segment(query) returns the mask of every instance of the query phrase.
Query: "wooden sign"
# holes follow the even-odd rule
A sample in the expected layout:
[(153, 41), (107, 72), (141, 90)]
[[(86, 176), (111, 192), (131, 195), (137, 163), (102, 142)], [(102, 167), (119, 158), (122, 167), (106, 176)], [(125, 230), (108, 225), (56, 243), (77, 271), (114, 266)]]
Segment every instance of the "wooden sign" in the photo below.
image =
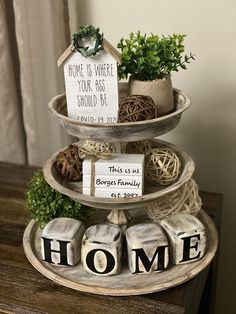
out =
[(75, 219), (69, 218), (55, 218), (48, 223), (45, 227), (42, 232), (41, 239), (41, 249), (43, 261), (57, 265), (72, 266), (79, 262), (81, 253), (81, 245), (82, 239), (85, 229), (83, 223)]
[(192, 262), (197, 260), (203, 257), (205, 253), (206, 249), (206, 237), (205, 228), (203, 224), (195, 216), (188, 214), (177, 214), (162, 220), (161, 223), (162, 226), (165, 230), (168, 235), (172, 253), (172, 262), (175, 264), (182, 264)]
[(103, 276), (107, 276), (111, 275), (118, 274), (121, 268), (122, 251), (123, 247), (123, 241), (122, 232), (120, 228), (114, 225), (110, 224), (103, 224), (98, 225), (94, 225), (87, 229), (84, 235), (82, 243), (81, 259), (85, 271), (92, 274)]
[(105, 50), (92, 57), (84, 57), (81, 53), (77, 52), (71, 53), (64, 63), (64, 74), (66, 93), (68, 116), (81, 122), (90, 123), (116, 123), (118, 119), (118, 105), (119, 101), (118, 96), (118, 87), (117, 64), (116, 60)]
[(141, 223), (133, 226), (127, 229), (126, 233), (126, 237), (128, 254), (128, 262), (130, 270), (133, 274), (153, 272), (155, 271), (158, 272), (164, 270), (168, 265), (169, 256), (168, 249), (168, 241), (166, 236), (162, 228), (158, 225), (154, 223)]
[(118, 154), (113, 156), (112, 160), (105, 160), (101, 159), (94, 162), (92, 159), (84, 160), (83, 165), (83, 194), (96, 196), (100, 197), (117, 198), (124, 198), (140, 196), (143, 194), (143, 180), (144, 154)]

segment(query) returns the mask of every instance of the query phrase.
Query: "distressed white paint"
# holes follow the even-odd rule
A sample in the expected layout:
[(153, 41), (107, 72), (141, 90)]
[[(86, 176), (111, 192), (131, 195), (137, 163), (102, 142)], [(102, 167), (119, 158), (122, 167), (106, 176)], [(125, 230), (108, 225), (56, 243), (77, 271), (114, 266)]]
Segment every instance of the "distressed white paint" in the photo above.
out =
[(118, 93), (117, 62), (112, 58), (110, 54), (105, 51), (103, 51), (95, 56), (86, 58), (82, 56), (79, 52), (72, 53), (64, 63), (64, 74), (66, 93), (68, 116), (81, 122), (96, 123), (113, 123), (117, 122), (118, 114), (118, 102), (119, 104)]
[[(169, 259), (168, 245), (168, 241), (164, 231), (160, 226), (154, 223), (141, 223), (128, 228), (126, 232), (126, 236), (128, 255), (128, 262), (131, 273), (135, 273), (137, 260), (136, 258), (136, 254), (134, 250), (142, 248), (150, 261), (152, 260), (155, 253), (159, 246), (167, 246), (165, 249), (164, 265), (164, 269), (167, 268)], [(158, 265), (158, 254), (153, 262), (152, 266), (148, 272), (157, 271)], [(139, 259), (139, 270), (143, 273), (148, 273), (144, 266)]]
[[(94, 225), (87, 229), (83, 237), (81, 254), (81, 258), (84, 270), (89, 273), (96, 275), (102, 276), (106, 276), (118, 274), (121, 268), (122, 253), (123, 243), (122, 231), (119, 227), (112, 224), (101, 224), (97, 225)], [(107, 262), (108, 260), (105, 254), (102, 250), (104, 250), (113, 256), (114, 266), (108, 273), (106, 270), (109, 266)], [(93, 259), (93, 263), (96, 271), (93, 271), (89, 265), (87, 258), (91, 251), (96, 250)]]
[[(202, 258), (205, 254), (207, 241), (206, 236), (205, 228), (201, 221), (194, 216), (189, 214), (177, 214), (162, 220), (160, 224), (165, 230), (168, 235), (169, 241), (171, 247), (172, 255), (172, 262), (175, 264), (182, 264), (192, 262)], [(187, 250), (187, 254), (189, 257), (189, 259), (185, 261), (184, 258), (184, 240), (187, 237), (191, 237), (189, 250)]]
[[(80, 221), (75, 219), (62, 217), (60, 218), (56, 218), (50, 221), (45, 227), (42, 232), (41, 239), (41, 251), (43, 260), (45, 259), (45, 255), (43, 241), (42, 237), (49, 239), (54, 239), (51, 243), (51, 250), (59, 251), (59, 244), (58, 240), (63, 241), (70, 241), (67, 245), (67, 255), (68, 265), (72, 266), (79, 262), (81, 253), (81, 245), (82, 239), (85, 229), (83, 223)], [(51, 255), (52, 261), (56, 266), (60, 261), (60, 253), (52, 252)]]

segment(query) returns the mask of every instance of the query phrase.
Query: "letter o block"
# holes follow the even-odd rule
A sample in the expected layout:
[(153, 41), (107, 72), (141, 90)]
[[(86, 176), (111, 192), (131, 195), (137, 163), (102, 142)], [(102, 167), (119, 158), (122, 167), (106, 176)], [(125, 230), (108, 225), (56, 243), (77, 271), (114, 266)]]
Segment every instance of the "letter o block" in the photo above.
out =
[(164, 228), (168, 236), (170, 242), (170, 246), (172, 254), (172, 262), (175, 264), (180, 264), (192, 262), (197, 260), (203, 257), (205, 253), (206, 247), (206, 237), (205, 228), (203, 224), (195, 216), (188, 214), (177, 214), (170, 217), (163, 219), (161, 222), (162, 227)]
[(82, 243), (81, 258), (83, 266), (85, 271), (89, 273), (102, 276), (106, 276), (118, 274), (121, 268), (122, 251), (123, 241), (122, 233), (121, 229), (117, 226), (110, 224), (100, 224), (98, 225), (94, 225), (87, 229), (84, 235)]
[(168, 265), (169, 256), (168, 251), (168, 241), (164, 231), (163, 231), (161, 227), (154, 223), (141, 223), (128, 228), (126, 232), (127, 247), (128, 253), (128, 262), (130, 270), (133, 274), (140, 273), (145, 273), (157, 271), (158, 272), (164, 270)]
[(41, 250), (43, 261), (45, 261), (56, 265), (73, 266), (80, 261), (82, 238), (85, 230), (84, 226), (82, 222), (75, 219), (62, 217), (64, 218), (56, 218), (50, 221), (45, 227), (42, 232), (41, 239)]

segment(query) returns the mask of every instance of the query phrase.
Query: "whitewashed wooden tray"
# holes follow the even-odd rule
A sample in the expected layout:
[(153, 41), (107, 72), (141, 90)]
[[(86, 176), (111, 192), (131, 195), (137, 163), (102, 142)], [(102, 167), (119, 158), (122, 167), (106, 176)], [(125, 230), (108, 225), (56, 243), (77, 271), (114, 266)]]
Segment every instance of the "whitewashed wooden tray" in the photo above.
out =
[(25, 231), (23, 239), (23, 243), (25, 254), (32, 265), (45, 276), (57, 283), (76, 290), (97, 294), (106, 295), (120, 296), (137, 295), (151, 293), (167, 289), (183, 283), (194, 277), (206, 267), (212, 260), (215, 254), (218, 244), (218, 239), (216, 230), (212, 221), (204, 211), (200, 211), (198, 218), (202, 221), (206, 228), (208, 245), (206, 254), (201, 260), (187, 264), (181, 265), (170, 265), (167, 270), (157, 273), (155, 272), (147, 274), (137, 274), (133, 275), (129, 270), (125, 261), (120, 274), (114, 276), (102, 277), (92, 275), (85, 272), (81, 264), (69, 268), (54, 266), (41, 260), (40, 243), (40, 236), (41, 232), (38, 227), (37, 223), (32, 220), (28, 225)]
[(72, 183), (62, 178), (62, 177), (58, 172), (55, 163), (56, 157), (59, 152), (56, 152), (45, 164), (43, 168), (44, 176), (49, 185), (59, 192), (66, 195), (79, 202), (85, 205), (92, 207), (103, 209), (115, 209), (119, 210), (126, 209), (130, 209), (144, 206), (149, 202), (154, 200), (171, 192), (179, 188), (191, 178), (194, 171), (194, 164), (193, 160), (185, 151), (181, 150), (174, 145), (164, 141), (156, 140), (152, 140), (156, 147), (165, 147), (172, 148), (177, 154), (180, 157), (182, 164), (181, 174), (177, 180), (172, 184), (168, 186), (157, 186), (145, 183), (144, 195), (138, 197), (122, 199), (98, 197), (85, 195), (82, 194), (82, 188), (81, 184)]
[[(59, 121), (61, 125), (67, 133), (78, 138), (83, 139), (99, 141), (116, 142), (121, 142), (125, 140), (128, 142), (136, 141), (153, 138), (159, 136), (168, 132), (177, 126), (180, 120), (182, 113), (190, 106), (190, 99), (181, 91), (174, 88), (175, 109), (172, 113), (158, 118), (149, 120), (129, 123), (104, 124), (98, 123), (83, 123), (67, 117), (67, 107), (65, 94), (55, 96), (49, 103), (49, 108), (51, 112)], [(127, 84), (122, 84), (120, 90), (120, 99), (124, 97), (127, 89)]]

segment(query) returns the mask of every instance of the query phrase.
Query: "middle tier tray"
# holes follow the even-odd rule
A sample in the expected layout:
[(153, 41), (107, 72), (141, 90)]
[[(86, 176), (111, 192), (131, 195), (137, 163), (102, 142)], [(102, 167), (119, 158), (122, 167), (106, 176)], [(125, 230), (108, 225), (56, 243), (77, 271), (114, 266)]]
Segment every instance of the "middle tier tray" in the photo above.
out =
[(178, 179), (170, 185), (166, 186), (156, 186), (149, 183), (145, 183), (144, 188), (144, 194), (141, 196), (130, 198), (107, 198), (91, 196), (82, 194), (82, 184), (68, 181), (61, 176), (57, 170), (55, 162), (59, 152), (57, 152), (49, 159), (48, 159), (43, 168), (44, 176), (49, 185), (59, 192), (66, 195), (83, 204), (88, 206), (100, 209), (110, 209), (121, 210), (141, 207), (154, 200), (176, 190), (189, 180), (190, 180), (194, 171), (194, 163), (192, 158), (185, 152), (174, 145), (160, 140), (151, 140), (152, 144), (156, 147), (167, 147), (173, 149), (177, 154), (181, 160), (182, 166), (181, 173)]

